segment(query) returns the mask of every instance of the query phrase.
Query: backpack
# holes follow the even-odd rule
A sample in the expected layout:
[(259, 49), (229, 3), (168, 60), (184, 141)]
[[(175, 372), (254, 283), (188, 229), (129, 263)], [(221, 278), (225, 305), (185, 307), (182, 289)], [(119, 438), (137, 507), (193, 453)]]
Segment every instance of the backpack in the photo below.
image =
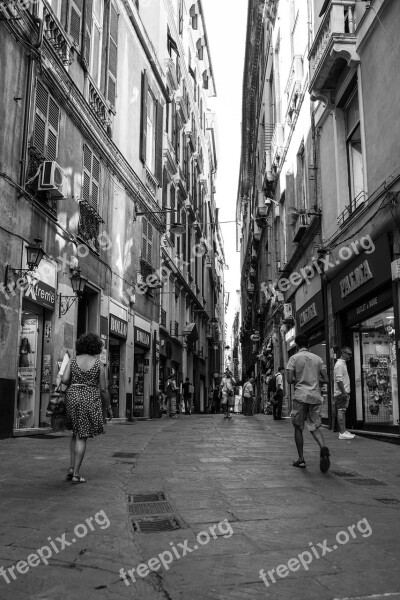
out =
[(276, 379), (276, 375), (275, 375), (269, 380), (268, 385), (268, 392), (271, 393), (275, 393), (277, 390)]

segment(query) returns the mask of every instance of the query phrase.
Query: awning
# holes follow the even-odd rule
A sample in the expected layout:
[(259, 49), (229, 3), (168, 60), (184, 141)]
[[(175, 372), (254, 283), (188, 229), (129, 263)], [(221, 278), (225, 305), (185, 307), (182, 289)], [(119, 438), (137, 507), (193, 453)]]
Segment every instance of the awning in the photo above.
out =
[(182, 333), (184, 334), (182, 335), (187, 337), (187, 341), (188, 343), (192, 343), (196, 342), (199, 338), (197, 327), (195, 323), (189, 323), (184, 328)]

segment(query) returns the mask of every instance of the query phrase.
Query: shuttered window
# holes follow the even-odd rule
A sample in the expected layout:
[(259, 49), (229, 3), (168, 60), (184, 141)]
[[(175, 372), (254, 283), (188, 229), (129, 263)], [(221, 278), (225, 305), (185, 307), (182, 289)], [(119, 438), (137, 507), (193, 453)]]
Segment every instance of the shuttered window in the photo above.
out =
[(84, 31), (83, 40), (82, 61), (83, 65), (86, 70), (90, 70), (91, 54), (92, 31), (93, 17), (93, 0), (85, 0), (84, 13)]
[(83, 148), (83, 171), (82, 194), (82, 198), (90, 204), (97, 212), (99, 203), (100, 175), (100, 160), (93, 152), (89, 146), (85, 144)]
[(114, 3), (110, 1), (109, 8), (108, 35), (107, 61), (106, 97), (112, 107), (115, 108), (116, 104), (117, 76), (118, 44), (118, 12)]
[[(175, 223), (176, 221), (176, 215), (175, 211), (176, 207), (176, 194), (174, 185), (171, 185), (170, 192), (170, 209), (171, 207), (170, 216), (170, 221), (171, 225)], [(173, 246), (175, 246), (175, 234), (171, 232), (170, 233), (170, 238)]]
[(181, 35), (183, 31), (183, 0), (178, 0), (179, 4), (178, 15), (178, 24), (179, 34)]
[(83, 0), (70, 0), (69, 8), (68, 21), (68, 32), (72, 38), (77, 47), (80, 48), (81, 44), (82, 21), (83, 11)]
[(34, 134), (33, 139), (34, 145), (37, 149), (46, 159), (54, 161), (57, 157), (58, 153), (59, 124), (60, 116), (60, 109), (58, 105), (41, 82), (38, 79), (36, 84), (35, 107), (35, 111)]
[(142, 220), (142, 245), (141, 258), (149, 264), (152, 265), (152, 253), (153, 231), (153, 227), (149, 221), (145, 217)]
[(163, 157), (162, 153), (163, 149), (163, 108), (160, 103), (156, 98), (149, 86), (146, 71), (144, 71), (142, 75), (141, 117), (140, 156), (141, 160), (155, 176), (160, 186), (162, 185), (162, 171)]

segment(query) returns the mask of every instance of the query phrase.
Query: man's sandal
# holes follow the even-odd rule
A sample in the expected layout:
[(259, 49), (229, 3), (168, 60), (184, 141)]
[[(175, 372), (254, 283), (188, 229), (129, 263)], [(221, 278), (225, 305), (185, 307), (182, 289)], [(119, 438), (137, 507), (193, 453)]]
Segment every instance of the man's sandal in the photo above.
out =
[(73, 485), (74, 484), (86, 483), (86, 480), (81, 476), (73, 476), (71, 481)]
[(302, 460), (298, 459), (297, 461), (293, 462), (293, 466), (295, 467), (302, 468), (306, 468), (306, 464), (304, 458)]
[(66, 481), (71, 481), (73, 477), (73, 468), (70, 468), (66, 476)]

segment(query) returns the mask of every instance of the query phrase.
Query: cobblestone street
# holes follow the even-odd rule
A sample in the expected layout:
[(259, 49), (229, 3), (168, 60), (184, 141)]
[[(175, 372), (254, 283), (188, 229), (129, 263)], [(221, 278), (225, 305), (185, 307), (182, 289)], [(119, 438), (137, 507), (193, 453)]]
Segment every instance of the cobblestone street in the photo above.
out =
[[(28, 600), (130, 598), (142, 600), (234, 600), (285, 599), (400, 598), (400, 579), (398, 567), (400, 523), (399, 446), (358, 437), (350, 441), (339, 441), (331, 431), (324, 432), (332, 456), (331, 472), (320, 474), (317, 445), (307, 432), (305, 436), (306, 470), (291, 467), (296, 454), (289, 420), (274, 422), (270, 416), (235, 416), (229, 421), (219, 415), (189, 416), (174, 420), (165, 419), (108, 426), (106, 435), (90, 441), (82, 470), (88, 483), (76, 486), (64, 481), (68, 460), (68, 434), (4, 440), (0, 442), (4, 466), (1, 481), (1, 564), (5, 569), (0, 580), (1, 600)], [(51, 553), (51, 540), (57, 548), (47, 562), (13, 571), (15, 580), (7, 569), (28, 556), (47, 545)], [(141, 529), (156, 527), (155, 519), (164, 531), (134, 532), (133, 521)], [(140, 565), (152, 559), (161, 560), (153, 573)], [(134, 577), (120, 578), (120, 570), (133, 570)], [(273, 575), (266, 575), (267, 585), (260, 578), (260, 570)], [(141, 495), (163, 493), (149, 499)], [(168, 530), (170, 523), (178, 529)]]

